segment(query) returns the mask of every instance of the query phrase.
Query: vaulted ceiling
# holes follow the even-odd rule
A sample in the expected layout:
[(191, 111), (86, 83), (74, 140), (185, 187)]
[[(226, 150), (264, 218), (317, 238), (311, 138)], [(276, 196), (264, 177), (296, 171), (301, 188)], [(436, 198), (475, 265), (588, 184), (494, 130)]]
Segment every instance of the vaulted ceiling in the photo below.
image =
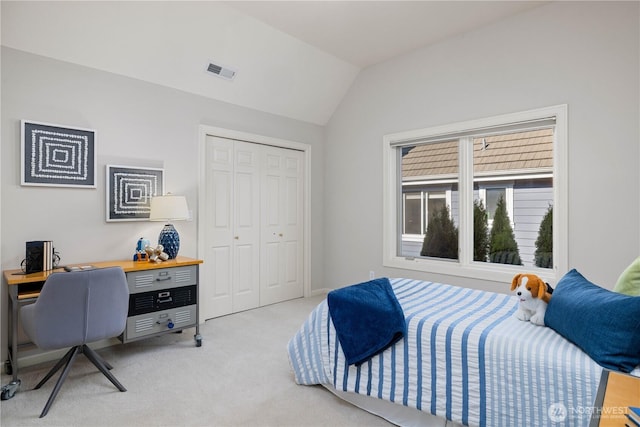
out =
[[(326, 124), (361, 69), (451, 37), (459, 35), (546, 3), (542, 1), (179, 1), (3, 1), (1, 5), (2, 21), (2, 45), (151, 82), (226, 102), (320, 125)], [(237, 72), (232, 80), (223, 79), (205, 70), (210, 62)]]

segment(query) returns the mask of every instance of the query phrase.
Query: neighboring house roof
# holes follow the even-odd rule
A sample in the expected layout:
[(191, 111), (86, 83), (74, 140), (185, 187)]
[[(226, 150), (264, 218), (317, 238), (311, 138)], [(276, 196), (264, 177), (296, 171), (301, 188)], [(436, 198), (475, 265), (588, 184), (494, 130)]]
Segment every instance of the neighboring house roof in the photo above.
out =
[[(553, 167), (553, 130), (548, 128), (539, 130), (492, 136), (474, 139), (474, 174), (479, 175), (492, 175), (498, 172), (502, 174), (535, 170), (539, 171), (543, 170), (551, 172)], [(458, 140), (442, 142), (430, 143), (404, 149), (406, 153), (402, 159), (402, 176), (404, 181), (423, 179), (432, 179), (437, 177), (458, 176)]]

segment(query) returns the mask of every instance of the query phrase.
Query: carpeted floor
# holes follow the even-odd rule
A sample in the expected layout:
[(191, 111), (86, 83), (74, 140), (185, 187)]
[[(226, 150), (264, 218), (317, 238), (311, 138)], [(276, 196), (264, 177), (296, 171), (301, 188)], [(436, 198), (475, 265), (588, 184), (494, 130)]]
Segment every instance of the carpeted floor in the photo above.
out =
[[(107, 348), (97, 351), (115, 368), (111, 371), (129, 391), (121, 393), (83, 356), (79, 356), (45, 419), (38, 418), (55, 383), (57, 375), (39, 390), (31, 390), (54, 363), (20, 369), (21, 389), (12, 399), (0, 402), (0, 423), (3, 427), (22, 426), (120, 426), (390, 426), (388, 422), (342, 401), (321, 386), (296, 386), (288, 361), (286, 347), (287, 343), (322, 297), (294, 300), (207, 321), (199, 328), (204, 342), (201, 348), (194, 347), (194, 329)], [(8, 383), (12, 378), (2, 373), (2, 384)]]

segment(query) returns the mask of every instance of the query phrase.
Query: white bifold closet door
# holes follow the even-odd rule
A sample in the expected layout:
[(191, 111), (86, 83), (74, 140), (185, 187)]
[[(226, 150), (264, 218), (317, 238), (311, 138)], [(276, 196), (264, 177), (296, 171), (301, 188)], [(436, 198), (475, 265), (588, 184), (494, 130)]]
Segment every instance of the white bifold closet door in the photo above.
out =
[(205, 244), (204, 265), (206, 282), (201, 283), (201, 302), (202, 318), (206, 319), (303, 296), (303, 153), (295, 150), (209, 136), (206, 141), (206, 199)]

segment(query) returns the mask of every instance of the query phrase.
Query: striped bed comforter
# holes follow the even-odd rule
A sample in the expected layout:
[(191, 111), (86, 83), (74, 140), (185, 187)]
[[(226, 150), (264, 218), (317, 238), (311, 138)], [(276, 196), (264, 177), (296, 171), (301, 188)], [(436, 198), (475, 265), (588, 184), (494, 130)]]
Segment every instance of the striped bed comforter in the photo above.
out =
[(429, 282), (404, 279), (392, 279), (391, 284), (406, 317), (408, 333), (406, 337), (359, 366), (347, 366), (325, 300), (314, 310), (288, 345), (289, 359), (298, 384), (308, 385), (321, 384), (340, 390), (370, 396), (421, 410), (468, 426), (587, 426), (591, 415), (602, 368), (577, 347), (551, 329), (518, 320), (513, 315), (517, 308), (517, 299), (512, 296)]

